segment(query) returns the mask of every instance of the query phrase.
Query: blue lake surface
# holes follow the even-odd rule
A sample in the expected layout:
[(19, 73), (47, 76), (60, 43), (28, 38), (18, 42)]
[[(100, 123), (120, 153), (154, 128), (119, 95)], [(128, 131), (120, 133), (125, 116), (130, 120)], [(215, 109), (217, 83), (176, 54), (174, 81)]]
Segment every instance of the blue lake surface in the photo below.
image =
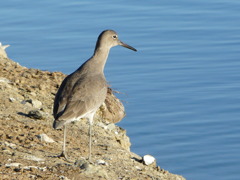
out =
[(180, 174), (189, 179), (201, 180), (205, 179), (230, 180), (237, 180), (240, 175), (240, 39), (240, 1), (231, 0), (195, 1), (186, 0), (158, 1), (131, 1), (121, 0), (114, 2), (109, 0), (97, 1), (65, 1), (61, 0), (43, 1), (13, 1), (2, 1), (0, 7), (0, 42), (11, 45), (7, 50), (9, 57), (26, 67), (52, 71), (61, 71), (67, 74), (72, 72), (92, 55), (97, 37), (102, 30), (113, 29), (117, 31), (121, 40), (138, 49), (137, 53), (121, 47), (112, 48), (105, 70), (105, 74), (113, 89), (123, 93), (117, 95), (125, 104), (127, 115), (118, 125), (126, 129), (132, 144), (131, 150), (140, 155), (150, 154), (156, 157), (158, 165), (173, 173)]

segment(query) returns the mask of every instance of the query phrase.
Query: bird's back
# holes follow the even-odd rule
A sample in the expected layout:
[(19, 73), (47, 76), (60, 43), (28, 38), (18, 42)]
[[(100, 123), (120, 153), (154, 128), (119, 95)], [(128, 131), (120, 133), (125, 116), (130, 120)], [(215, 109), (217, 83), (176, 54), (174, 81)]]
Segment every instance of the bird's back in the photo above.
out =
[(65, 121), (73, 120), (85, 115), (91, 112), (95, 112), (104, 101), (106, 97), (107, 91), (107, 84), (103, 73), (96, 74), (92, 73), (89, 73), (86, 63), (76, 71), (65, 78), (60, 87), (56, 95), (54, 102), (54, 111), (53, 109), (54, 117), (56, 122), (62, 122), (58, 124), (64, 124)]

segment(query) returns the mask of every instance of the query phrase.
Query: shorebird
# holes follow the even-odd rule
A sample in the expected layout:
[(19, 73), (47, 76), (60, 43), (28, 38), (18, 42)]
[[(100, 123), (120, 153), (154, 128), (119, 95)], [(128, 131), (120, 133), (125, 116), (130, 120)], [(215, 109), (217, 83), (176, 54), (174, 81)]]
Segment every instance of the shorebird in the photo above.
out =
[(104, 68), (111, 48), (118, 45), (128, 48), (134, 51), (138, 51), (134, 48), (126, 44), (119, 40), (116, 32), (112, 30), (104, 30), (99, 36), (95, 48), (94, 53), (91, 58), (84, 63), (75, 71), (64, 79), (55, 97), (54, 104), (53, 113), (54, 117), (53, 128), (55, 129), (59, 129), (63, 127), (64, 131), (63, 144), (61, 157), (62, 155), (67, 161), (68, 159), (66, 152), (66, 128), (67, 124), (73, 121), (78, 121), (82, 118), (87, 118), (89, 122), (89, 156), (88, 158), (91, 162), (91, 142), (93, 119), (95, 113), (104, 101), (106, 97), (107, 93), (107, 82), (105, 78), (104, 72)]

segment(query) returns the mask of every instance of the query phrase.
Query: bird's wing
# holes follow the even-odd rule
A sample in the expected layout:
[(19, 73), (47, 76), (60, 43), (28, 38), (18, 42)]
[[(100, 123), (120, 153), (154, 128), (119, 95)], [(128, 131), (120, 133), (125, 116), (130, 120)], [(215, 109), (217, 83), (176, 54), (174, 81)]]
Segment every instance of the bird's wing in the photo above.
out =
[(61, 115), (63, 111), (66, 106), (68, 97), (71, 91), (73, 86), (74, 80), (72, 75), (68, 75), (63, 81), (55, 97), (54, 101), (53, 114), (55, 119), (56, 119)]
[(64, 105), (59, 104), (64, 108), (64, 109), (58, 118), (62, 120), (74, 119), (75, 118), (82, 116), (87, 113), (89, 112), (96, 111), (106, 98), (107, 88), (106, 82), (104, 77), (98, 76), (94, 76), (96, 77), (85, 78), (81, 78), (77, 80), (77, 81), (72, 88), (68, 93), (67, 92), (68, 96), (66, 99), (62, 98), (64, 103)]

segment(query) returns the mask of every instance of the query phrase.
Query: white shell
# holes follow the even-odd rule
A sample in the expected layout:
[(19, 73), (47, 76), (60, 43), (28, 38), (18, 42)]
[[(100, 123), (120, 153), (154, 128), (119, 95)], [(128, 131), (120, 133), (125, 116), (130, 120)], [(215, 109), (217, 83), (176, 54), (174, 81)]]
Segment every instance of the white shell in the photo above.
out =
[(153, 156), (149, 155), (145, 155), (144, 157), (143, 155), (143, 161), (145, 165), (149, 165), (153, 163), (154, 163), (155, 159)]

